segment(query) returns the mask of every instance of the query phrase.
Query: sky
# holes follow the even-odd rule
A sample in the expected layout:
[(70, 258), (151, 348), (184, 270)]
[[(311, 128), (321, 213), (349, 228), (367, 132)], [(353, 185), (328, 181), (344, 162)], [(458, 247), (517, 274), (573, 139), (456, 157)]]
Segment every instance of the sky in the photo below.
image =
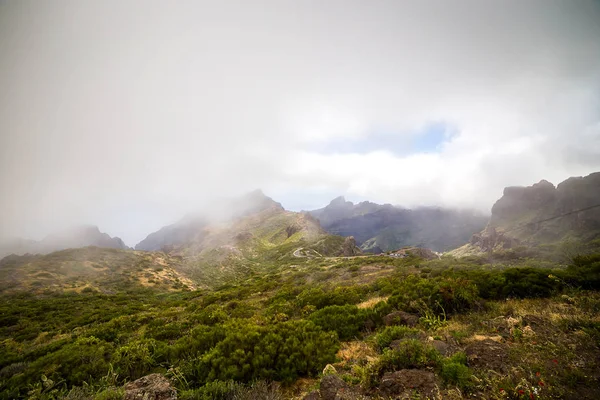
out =
[(355, 1), (351, 0), (263, 1), (127, 1), (0, 0), (0, 236), (19, 236), (40, 239), (54, 230), (88, 222), (133, 246), (151, 232), (201, 208), (214, 196), (235, 196), (259, 188), (291, 210), (321, 208), (339, 194), (352, 201), (368, 200), (410, 207), (432, 205), (489, 211), (506, 186), (529, 185), (545, 178), (554, 183), (600, 170), (600, 1), (509, 0), (501, 2), (474, 1)]

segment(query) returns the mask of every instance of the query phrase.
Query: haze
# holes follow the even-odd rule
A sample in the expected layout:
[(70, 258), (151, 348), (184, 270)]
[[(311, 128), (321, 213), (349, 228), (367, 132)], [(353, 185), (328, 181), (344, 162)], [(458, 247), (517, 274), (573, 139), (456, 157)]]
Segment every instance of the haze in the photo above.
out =
[(554, 182), (600, 170), (600, 3), (596, 1), (528, 1), (501, 2), (300, 1), (188, 1), (0, 1), (0, 235), (40, 238), (54, 230), (81, 223), (92, 223), (132, 245), (157, 229), (199, 209), (215, 196), (233, 196), (259, 188), (291, 210), (324, 207), (334, 196), (411, 206), (432, 205), (488, 210), (507, 185), (527, 185), (545, 179)]

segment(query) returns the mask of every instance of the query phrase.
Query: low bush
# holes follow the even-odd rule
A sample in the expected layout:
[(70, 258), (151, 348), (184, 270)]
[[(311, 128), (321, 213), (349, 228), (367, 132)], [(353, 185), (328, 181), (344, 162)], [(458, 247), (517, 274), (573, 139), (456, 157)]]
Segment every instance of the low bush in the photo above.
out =
[(329, 306), (319, 310), (310, 315), (309, 319), (316, 325), (327, 331), (332, 331), (336, 332), (340, 340), (349, 340), (358, 336), (360, 332), (365, 326), (366, 312), (353, 305), (337, 306)]
[(398, 325), (386, 327), (382, 330), (373, 336), (371, 340), (372, 340), (379, 351), (382, 351), (386, 348), (395, 340), (407, 338), (416, 338), (419, 333), (418, 329), (411, 328), (404, 326)]

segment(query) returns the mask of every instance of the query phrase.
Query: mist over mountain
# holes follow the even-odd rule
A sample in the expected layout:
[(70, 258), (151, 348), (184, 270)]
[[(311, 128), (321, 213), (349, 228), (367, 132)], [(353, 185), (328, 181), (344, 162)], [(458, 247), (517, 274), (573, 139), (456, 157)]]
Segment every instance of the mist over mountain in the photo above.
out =
[(0, 243), (0, 258), (9, 254), (15, 254), (20, 255), (28, 253), (35, 254), (45, 254), (60, 250), (72, 248), (77, 248), (89, 246), (93, 246), (105, 248), (128, 249), (124, 242), (118, 237), (112, 237), (106, 233), (101, 232), (97, 226), (89, 225), (84, 225), (80, 226), (75, 226), (49, 235), (41, 241), (37, 241), (24, 239), (17, 239), (7, 240)]
[(210, 202), (205, 211), (200, 210), (193, 214), (189, 214), (176, 223), (164, 227), (157, 231), (150, 234), (135, 246), (135, 250), (160, 250), (164, 247), (180, 246), (188, 243), (201, 241), (206, 233), (206, 228), (212, 225), (226, 223), (247, 216), (270, 210), (275, 211), (284, 211), (283, 206), (264, 194), (261, 190), (255, 190), (239, 197)]
[(404, 246), (417, 246), (430, 248), (440, 252), (452, 249), (460, 245), (470, 238), (472, 234), (482, 229), (487, 222), (488, 217), (482, 213), (474, 210), (458, 210), (435, 207), (423, 207), (412, 209), (407, 209), (386, 204), (382, 205), (366, 201), (355, 204), (346, 200), (342, 197), (337, 197), (328, 205), (321, 209), (308, 212), (319, 220), (324, 229), (333, 234), (345, 236), (354, 236), (359, 244), (362, 250), (377, 253), (397, 249)]

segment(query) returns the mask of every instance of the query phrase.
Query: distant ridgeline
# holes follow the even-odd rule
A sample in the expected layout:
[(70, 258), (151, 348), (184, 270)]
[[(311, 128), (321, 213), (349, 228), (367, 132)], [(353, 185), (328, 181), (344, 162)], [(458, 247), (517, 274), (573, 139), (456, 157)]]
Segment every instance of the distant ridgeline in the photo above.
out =
[(15, 238), (0, 242), (0, 258), (10, 254), (22, 255), (27, 253), (34, 254), (47, 254), (56, 251), (72, 248), (77, 248), (89, 246), (94, 246), (106, 248), (125, 249), (129, 249), (119, 237), (112, 237), (107, 234), (100, 231), (97, 226), (89, 225), (77, 226), (49, 235), (41, 241), (37, 241)]
[(485, 227), (489, 217), (474, 210), (459, 210), (434, 207), (424, 207), (413, 209), (406, 209), (387, 204), (381, 205), (367, 201), (356, 204), (346, 201), (343, 197), (339, 197), (323, 208), (308, 212), (319, 220), (323, 228), (333, 234), (344, 236), (354, 236), (362, 251), (376, 253), (394, 250), (406, 246), (417, 246), (427, 248), (440, 252), (451, 250), (467, 242), (472, 235)]
[(576, 241), (587, 242), (600, 238), (600, 173), (594, 173), (584, 177), (572, 177), (561, 183), (556, 187), (550, 182), (543, 180), (536, 184), (526, 187), (506, 187), (502, 196), (493, 206), (491, 219), (485, 229), (473, 236), (468, 244), (452, 252), (455, 255), (465, 255), (530, 245), (553, 244), (571, 240)]

